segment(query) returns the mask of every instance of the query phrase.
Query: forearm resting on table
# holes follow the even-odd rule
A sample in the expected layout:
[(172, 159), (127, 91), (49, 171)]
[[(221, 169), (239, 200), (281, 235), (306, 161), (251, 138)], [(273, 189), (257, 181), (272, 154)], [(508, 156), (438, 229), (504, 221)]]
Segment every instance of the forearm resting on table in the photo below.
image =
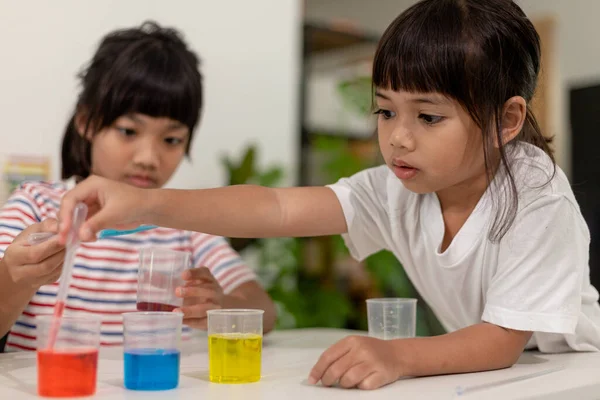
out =
[(432, 337), (401, 339), (397, 341), (398, 357), (402, 370), (402, 376), (423, 376), (484, 371), (506, 368), (512, 366), (518, 359), (530, 338), (532, 333), (528, 332), (512, 330), (486, 323), (480, 323), (448, 334)]
[(16, 284), (12, 279), (8, 272), (4, 263), (0, 259), (0, 337), (4, 336), (12, 327), (15, 322), (36, 292), (36, 289)]
[(249, 238), (317, 236), (338, 234), (346, 232), (346, 224), (342, 209), (334, 192), (326, 187), (276, 188), (271, 188), (252, 185), (235, 185), (221, 188), (190, 190), (162, 189), (154, 190), (150, 196), (151, 221), (146, 221), (161, 226), (186, 230), (197, 231), (225, 237), (245, 237)]
[(256, 282), (246, 282), (235, 289), (229, 294), (224, 296), (223, 300), (222, 307), (226, 309), (234, 308), (257, 309), (264, 310), (263, 319), (263, 332), (266, 333), (270, 332), (274, 328), (276, 320), (276, 310), (273, 302), (268, 295), (260, 287)]

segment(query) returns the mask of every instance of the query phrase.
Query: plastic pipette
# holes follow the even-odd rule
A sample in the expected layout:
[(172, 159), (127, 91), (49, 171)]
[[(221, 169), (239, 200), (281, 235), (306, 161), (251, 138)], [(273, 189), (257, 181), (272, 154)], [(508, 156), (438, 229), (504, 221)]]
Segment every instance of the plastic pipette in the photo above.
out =
[[(136, 228), (128, 230), (123, 230), (109, 229), (103, 230), (98, 234), (98, 238), (104, 238), (125, 235), (157, 228), (157, 226), (153, 225), (142, 225)], [(31, 245), (35, 245), (40, 244), (56, 236), (56, 234), (51, 232), (41, 232), (37, 233), (33, 233), (28, 236), (28, 243)]]
[(75, 208), (73, 214), (71, 229), (68, 234), (66, 245), (66, 253), (61, 274), (54, 312), (54, 316), (49, 335), (48, 347), (53, 348), (56, 341), (61, 319), (64, 309), (72, 274), (75, 253), (79, 244), (79, 230), (86, 218), (88, 209), (84, 203), (78, 203)]

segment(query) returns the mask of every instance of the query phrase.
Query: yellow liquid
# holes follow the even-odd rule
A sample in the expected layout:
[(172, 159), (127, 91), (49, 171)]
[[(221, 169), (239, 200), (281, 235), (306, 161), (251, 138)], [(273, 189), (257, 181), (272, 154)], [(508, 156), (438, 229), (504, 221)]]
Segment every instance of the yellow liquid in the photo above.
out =
[(211, 382), (222, 383), (247, 383), (260, 381), (261, 368), (262, 336), (254, 334), (214, 334), (208, 336), (209, 346), (209, 377)]

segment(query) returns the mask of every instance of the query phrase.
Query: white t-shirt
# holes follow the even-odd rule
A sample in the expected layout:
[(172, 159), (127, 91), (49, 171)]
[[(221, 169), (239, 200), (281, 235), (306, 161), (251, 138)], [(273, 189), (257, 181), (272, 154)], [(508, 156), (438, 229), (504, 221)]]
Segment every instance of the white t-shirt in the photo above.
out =
[(589, 232), (565, 174), (557, 166), (554, 178), (552, 163), (545, 153), (532, 145), (518, 143), (507, 147), (519, 195), (518, 211), (514, 223), (499, 243), (488, 240), (489, 227), (495, 214), (492, 198), (501, 199), (504, 173), (498, 173), (494, 181), (497, 190), (487, 190), (470, 216), (444, 252), (439, 252), (444, 234), (444, 226), (440, 205), (436, 194), (416, 194), (406, 189), (386, 165), (369, 169), (329, 186), (336, 194), (342, 206), (348, 226), (348, 233), (343, 236), (353, 257), (360, 260), (383, 249), (390, 250), (398, 258), (415, 287), (434, 312), (447, 331), (451, 332), (483, 321), (507, 328), (534, 332), (528, 347), (537, 346), (542, 352), (579, 351), (600, 351), (600, 309), (597, 290), (590, 284), (588, 259), (589, 255)]

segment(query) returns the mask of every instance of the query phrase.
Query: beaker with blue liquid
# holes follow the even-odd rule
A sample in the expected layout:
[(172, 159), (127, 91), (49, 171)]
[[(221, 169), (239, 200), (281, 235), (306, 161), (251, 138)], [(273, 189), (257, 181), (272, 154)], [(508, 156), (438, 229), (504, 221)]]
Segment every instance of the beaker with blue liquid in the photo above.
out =
[(140, 390), (153, 391), (174, 389), (179, 385), (181, 337), (183, 314), (170, 312), (130, 312), (123, 314), (124, 330), (124, 387), (130, 390)]

